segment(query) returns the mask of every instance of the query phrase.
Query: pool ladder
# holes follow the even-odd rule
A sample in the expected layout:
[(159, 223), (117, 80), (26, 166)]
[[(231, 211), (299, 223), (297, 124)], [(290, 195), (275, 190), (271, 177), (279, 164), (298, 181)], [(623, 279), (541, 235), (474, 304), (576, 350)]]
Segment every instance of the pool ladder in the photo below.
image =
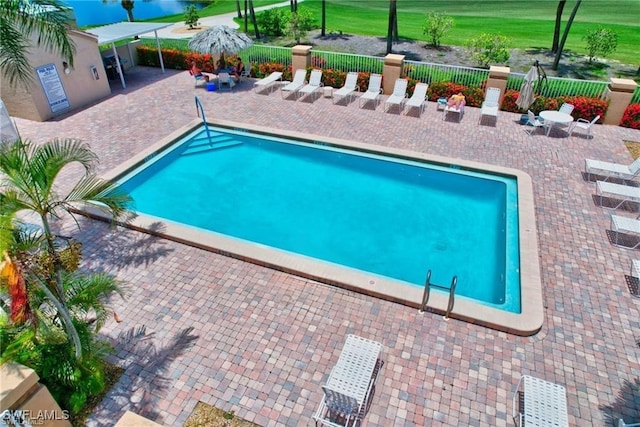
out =
[(454, 302), (454, 298), (455, 290), (457, 283), (457, 276), (453, 276), (450, 286), (438, 285), (430, 282), (431, 278), (431, 270), (428, 270), (425, 282), (423, 297), (419, 308), (420, 312), (426, 311), (426, 306), (428, 302), (430, 294), (430, 288), (433, 287), (449, 290), (449, 299), (447, 309), (444, 317), (447, 321), (453, 308)]
[(195, 103), (198, 115), (202, 117), (203, 122), (206, 132), (209, 143), (212, 144), (211, 135), (210, 136), (210, 131), (207, 124), (203, 107), (200, 101), (198, 96), (195, 96)]

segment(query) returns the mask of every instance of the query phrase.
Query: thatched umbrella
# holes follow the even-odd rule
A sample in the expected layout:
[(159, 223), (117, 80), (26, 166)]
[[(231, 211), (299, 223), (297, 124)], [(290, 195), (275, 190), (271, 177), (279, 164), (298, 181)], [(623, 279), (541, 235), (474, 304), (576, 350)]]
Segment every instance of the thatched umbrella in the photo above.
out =
[(236, 53), (252, 45), (253, 41), (244, 33), (239, 32), (235, 29), (222, 25), (218, 25), (206, 29), (196, 34), (188, 43), (189, 49), (201, 53), (220, 54), (221, 63), (223, 68), (226, 66), (224, 56), (225, 54)]

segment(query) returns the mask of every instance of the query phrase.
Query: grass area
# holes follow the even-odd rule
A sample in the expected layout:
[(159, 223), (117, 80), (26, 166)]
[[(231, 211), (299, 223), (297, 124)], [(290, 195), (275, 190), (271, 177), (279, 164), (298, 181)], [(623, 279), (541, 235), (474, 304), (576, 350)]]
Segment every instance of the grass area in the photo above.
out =
[[(454, 17), (454, 28), (443, 40), (444, 45), (462, 46), (470, 38), (483, 33), (501, 33), (511, 38), (512, 48), (528, 49), (549, 48), (552, 42), (557, 0), (542, 0), (535, 2), (498, 1), (442, 0), (419, 1), (399, 0), (397, 4), (399, 37), (408, 39), (426, 40), (422, 30), (427, 14), (431, 11), (441, 12)], [(617, 0), (613, 8), (612, 3), (596, 0), (584, 0), (578, 11), (565, 45), (565, 50), (586, 54), (586, 44), (582, 39), (586, 32), (602, 24), (618, 34), (618, 48), (609, 58), (631, 65), (638, 61), (637, 47), (640, 43), (640, 2), (636, 0)], [(347, 33), (385, 37), (387, 30), (389, 1), (384, 0), (372, 0), (355, 2), (350, 0), (326, 0), (327, 30)], [(298, 7), (304, 7), (320, 20), (321, 0), (306, 0)], [(563, 27), (575, 3), (570, 0), (565, 7), (563, 15)]]

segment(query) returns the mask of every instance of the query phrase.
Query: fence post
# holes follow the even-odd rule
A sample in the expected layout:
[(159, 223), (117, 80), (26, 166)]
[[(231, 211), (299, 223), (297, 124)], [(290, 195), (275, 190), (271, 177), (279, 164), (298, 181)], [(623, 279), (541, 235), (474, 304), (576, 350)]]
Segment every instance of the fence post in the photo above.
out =
[(624, 112), (630, 103), (635, 91), (638, 86), (636, 82), (630, 79), (610, 78), (606, 98), (609, 102), (609, 106), (605, 115), (604, 124), (619, 125), (623, 116)]
[(311, 54), (312, 46), (306, 45), (297, 45), (292, 48), (292, 74), (293, 76), (298, 69), (303, 69), (305, 70), (311, 66)]
[(498, 88), (500, 91), (499, 105), (501, 105), (506, 90), (507, 84), (507, 80), (509, 76), (510, 72), (510, 67), (499, 66), (495, 66), (491, 65), (489, 71), (489, 76), (486, 84), (485, 91), (485, 97), (486, 95), (486, 90), (490, 87)]
[(383, 76), (383, 94), (389, 94), (393, 93), (393, 89), (395, 84), (396, 79), (400, 78), (402, 74), (403, 63), (405, 56), (396, 54), (389, 54), (384, 57)]

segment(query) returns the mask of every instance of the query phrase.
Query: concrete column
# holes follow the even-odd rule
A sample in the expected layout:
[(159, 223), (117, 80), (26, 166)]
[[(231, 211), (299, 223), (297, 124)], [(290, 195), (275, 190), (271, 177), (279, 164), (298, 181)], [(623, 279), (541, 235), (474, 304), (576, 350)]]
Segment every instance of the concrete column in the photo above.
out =
[(7, 415), (14, 418), (18, 421), (23, 420), (34, 426), (61, 427), (71, 427), (68, 413), (62, 410), (53, 398), (46, 387), (38, 383), (39, 377), (32, 369), (12, 362), (7, 362), (0, 366), (0, 413), (7, 411)]
[(604, 124), (619, 125), (623, 116), (624, 112), (630, 103), (636, 89), (638, 85), (634, 80), (628, 79), (610, 78), (608, 89), (604, 99), (610, 102), (604, 120)]
[(402, 73), (403, 63), (405, 56), (396, 54), (389, 54), (384, 57), (383, 78), (383, 94), (389, 94), (393, 93), (393, 90), (396, 80), (401, 77)]
[(311, 66), (311, 54), (312, 46), (304, 45), (297, 45), (292, 48), (292, 76), (299, 69), (305, 69), (305, 70)]
[[(487, 88), (492, 87), (500, 89), (500, 94), (499, 105), (501, 105), (506, 90), (507, 84), (507, 80), (510, 73), (510, 67), (498, 66), (490, 66), (489, 73), (489, 77), (487, 82), (486, 87)], [(486, 89), (485, 90), (485, 97), (486, 95)]]

